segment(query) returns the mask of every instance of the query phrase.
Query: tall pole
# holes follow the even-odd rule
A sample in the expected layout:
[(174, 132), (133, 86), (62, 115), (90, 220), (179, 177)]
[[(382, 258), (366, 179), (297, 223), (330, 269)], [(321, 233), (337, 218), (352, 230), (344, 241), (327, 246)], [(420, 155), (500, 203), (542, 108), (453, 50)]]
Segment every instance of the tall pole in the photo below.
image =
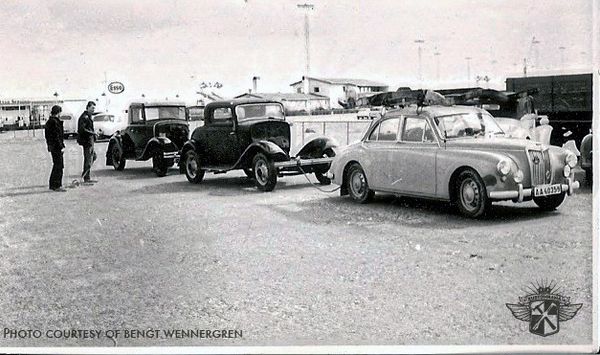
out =
[(307, 94), (309, 93), (308, 82), (310, 71), (310, 33), (309, 14), (309, 10), (314, 10), (314, 5), (306, 3), (304, 4), (298, 4), (297, 7), (305, 10), (304, 19), (305, 44), (305, 57), (306, 55), (305, 68), (304, 93)]
[(563, 46), (561, 46), (557, 48), (560, 50), (561, 56), (561, 70), (565, 70), (565, 59), (564, 52), (566, 48)]
[(465, 57), (465, 58), (467, 62), (467, 76), (468, 84), (470, 85), (471, 81), (470, 83), (470, 62), (472, 58), (473, 57)]
[(436, 78), (439, 85), (440, 77), (440, 57), (441, 53), (437, 51), (434, 54), (434, 55), (436, 59)]
[(421, 39), (418, 39), (413, 42), (418, 44), (418, 65), (419, 63), (418, 70), (418, 78), (421, 85), (422, 85), (423, 80), (422, 71), (422, 47), (421, 45), (425, 43), (425, 41)]
[(541, 42), (534, 37), (532, 41), (534, 60), (534, 62), (532, 66), (536, 68), (536, 71), (539, 71), (541, 68), (539, 61), (539, 49), (537, 45), (541, 43)]

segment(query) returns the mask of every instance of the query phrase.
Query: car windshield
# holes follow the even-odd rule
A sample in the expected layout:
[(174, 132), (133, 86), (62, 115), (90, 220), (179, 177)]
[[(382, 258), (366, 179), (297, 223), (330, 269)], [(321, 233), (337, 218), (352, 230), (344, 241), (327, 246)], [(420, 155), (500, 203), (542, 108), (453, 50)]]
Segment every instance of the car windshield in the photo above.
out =
[(462, 113), (436, 117), (436, 122), (442, 134), (446, 138), (472, 137), (501, 134), (504, 133), (492, 116), (487, 113), (479, 112), (473, 112), (469, 113)]
[(254, 118), (267, 118), (284, 120), (284, 113), (281, 105), (277, 104), (249, 104), (247, 105), (240, 105), (236, 107), (236, 114), (238, 121), (242, 121)]
[(94, 122), (113, 122), (114, 120), (114, 116), (112, 115), (95, 115), (93, 119)]
[(169, 119), (182, 120), (186, 120), (185, 107), (183, 106), (145, 106), (146, 121), (152, 120)]

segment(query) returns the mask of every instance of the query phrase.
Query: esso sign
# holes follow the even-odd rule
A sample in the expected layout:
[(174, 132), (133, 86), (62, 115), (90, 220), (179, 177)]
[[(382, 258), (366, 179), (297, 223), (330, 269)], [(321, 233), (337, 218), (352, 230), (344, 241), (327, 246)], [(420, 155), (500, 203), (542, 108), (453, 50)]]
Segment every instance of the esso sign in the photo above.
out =
[(124, 92), (124, 85), (120, 82), (110, 82), (112, 83), (108, 84), (108, 91), (113, 94), (119, 94), (123, 92)]

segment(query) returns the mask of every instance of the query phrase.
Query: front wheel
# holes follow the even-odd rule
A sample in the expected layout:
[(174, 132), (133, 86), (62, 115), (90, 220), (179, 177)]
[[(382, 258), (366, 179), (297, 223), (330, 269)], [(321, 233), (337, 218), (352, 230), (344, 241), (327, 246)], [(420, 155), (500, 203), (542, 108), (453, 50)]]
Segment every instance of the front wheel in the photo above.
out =
[(167, 175), (168, 167), (166, 160), (164, 158), (162, 150), (154, 155), (152, 159), (153, 165), (153, 169), (158, 177), (163, 177)]
[(346, 182), (348, 189), (349, 194), (353, 200), (359, 203), (366, 203), (370, 201), (374, 196), (374, 191), (370, 189), (367, 180), (366, 176), (362, 168), (359, 163), (355, 163), (349, 167)]
[(184, 157), (183, 165), (184, 171), (189, 182), (196, 184), (200, 183), (203, 179), (205, 171), (200, 168), (201, 164), (200, 160), (200, 156), (194, 151), (188, 151)]
[(541, 197), (534, 197), (533, 199), (540, 209), (544, 211), (554, 211), (557, 207), (561, 205), (565, 198), (566, 193), (564, 192), (560, 194)]
[(456, 180), (454, 185), (455, 203), (462, 215), (472, 218), (477, 218), (484, 214), (484, 213), (491, 203), (487, 196), (487, 190), (480, 176), (474, 171), (469, 169), (461, 172)]
[(114, 144), (111, 149), (111, 154), (112, 164), (115, 170), (120, 171), (124, 170), (126, 161), (121, 151), (116, 144)]
[(258, 189), (266, 192), (271, 191), (274, 189), (277, 182), (277, 171), (272, 160), (268, 158), (262, 153), (257, 153), (253, 160), (253, 168), (255, 184)]
[[(318, 171), (314, 172), (316, 179), (319, 181), (320, 185), (330, 185), (331, 183), (331, 179), (326, 176), (325, 175), (325, 174), (329, 168), (329, 165), (326, 171)], [(324, 151), (323, 156), (324, 157), (333, 157), (335, 156), (335, 152), (330, 148), (329, 148)]]

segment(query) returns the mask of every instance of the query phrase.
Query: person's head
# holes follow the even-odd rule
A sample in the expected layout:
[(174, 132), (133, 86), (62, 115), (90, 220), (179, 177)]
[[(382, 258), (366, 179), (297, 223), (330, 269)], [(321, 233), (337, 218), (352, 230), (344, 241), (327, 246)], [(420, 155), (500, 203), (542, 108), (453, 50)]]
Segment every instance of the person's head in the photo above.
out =
[(96, 104), (92, 101), (87, 102), (86, 111), (90, 114), (94, 113)]
[(54, 105), (51, 109), (51, 115), (57, 117), (58, 117), (61, 112), (62, 112), (62, 108), (60, 106), (56, 105)]

